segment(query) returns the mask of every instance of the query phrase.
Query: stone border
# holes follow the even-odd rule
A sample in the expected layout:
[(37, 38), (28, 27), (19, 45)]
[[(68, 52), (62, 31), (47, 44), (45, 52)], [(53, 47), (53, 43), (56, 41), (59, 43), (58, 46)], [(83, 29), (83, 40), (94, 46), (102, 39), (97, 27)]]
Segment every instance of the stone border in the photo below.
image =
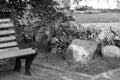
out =
[(112, 80), (111, 79), (111, 77), (115, 75), (114, 74), (115, 72), (120, 71), (120, 68), (115, 68), (117, 69), (112, 69), (105, 72), (100, 73), (92, 76), (89, 78), (92, 80), (99, 79), (100, 77), (104, 77), (104, 78)]
[(76, 76), (80, 76), (90, 80), (94, 80), (98, 79), (102, 77), (108, 79), (112, 79), (110, 78), (115, 75), (113, 74), (118, 71), (120, 71), (120, 68), (109, 70), (105, 72), (99, 73), (95, 75), (91, 75), (82, 73), (69, 71), (64, 69), (57, 66), (53, 66), (48, 64), (43, 63), (45, 64), (37, 64), (33, 63), (33, 65), (43, 67), (49, 69), (50, 69), (64, 73), (66, 73)]
[(48, 69), (52, 69), (56, 71), (62, 72), (63, 74), (63, 72), (66, 73), (76, 76), (80, 76), (86, 78), (86, 79), (90, 79), (93, 75), (86, 74), (82, 73), (69, 71), (58, 67), (59, 66), (54, 66), (47, 64), (37, 64), (33, 63), (33, 65), (43, 67)]

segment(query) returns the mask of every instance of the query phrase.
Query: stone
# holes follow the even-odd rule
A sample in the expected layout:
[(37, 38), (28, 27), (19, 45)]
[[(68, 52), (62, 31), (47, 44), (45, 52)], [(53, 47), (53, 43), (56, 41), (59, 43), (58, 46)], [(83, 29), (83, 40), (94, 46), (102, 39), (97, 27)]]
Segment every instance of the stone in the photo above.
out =
[(106, 58), (117, 58), (115, 57), (120, 58), (120, 48), (119, 47), (110, 45), (111, 46), (103, 46), (101, 49), (102, 56)]
[(120, 37), (119, 36), (115, 36), (114, 40), (113, 41), (115, 46), (119, 47), (120, 49)]
[(78, 62), (83, 63), (83, 64), (88, 62), (93, 56), (97, 48), (97, 43), (93, 41), (82, 40), (78, 39), (74, 39), (71, 43), (66, 50), (65, 56), (66, 60), (66, 61), (71, 63)]

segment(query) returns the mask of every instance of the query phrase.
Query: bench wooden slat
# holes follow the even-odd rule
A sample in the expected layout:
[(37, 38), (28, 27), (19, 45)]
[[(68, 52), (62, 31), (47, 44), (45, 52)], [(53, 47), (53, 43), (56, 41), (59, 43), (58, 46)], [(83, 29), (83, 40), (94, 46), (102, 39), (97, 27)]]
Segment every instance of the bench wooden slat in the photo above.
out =
[(0, 49), (0, 52), (5, 52), (17, 50), (20, 48), (17, 47), (14, 47), (10, 48)]
[(0, 38), (0, 42), (6, 41), (15, 40), (16, 38), (16, 37), (12, 35), (13, 36), (1, 37)]
[(13, 30), (2, 30), (4, 31), (0, 31), (0, 35), (6, 35), (15, 33), (15, 31)]
[(13, 46), (17, 46), (17, 42), (15, 40), (14, 42), (2, 43), (0, 44), (0, 48), (10, 47)]
[(10, 19), (0, 19), (0, 23), (3, 22), (10, 22)]
[(37, 52), (31, 48), (21, 49), (20, 50), (18, 46), (17, 48), (17, 41), (15, 40), (16, 38), (15, 34), (14, 25), (11, 21), (10, 23), (10, 19), (0, 19), (0, 59), (10, 58), (15, 57), (27, 55), (34, 54)]
[(0, 24), (0, 28), (5, 28), (14, 27), (13, 23), (9, 22), (10, 23), (2, 23)]
[(31, 48), (26, 48), (28, 49), (23, 49), (19, 50), (11, 51), (3, 53), (0, 53), (0, 59), (10, 58), (20, 56), (28, 55), (32, 54), (36, 54), (35, 50), (34, 50)]

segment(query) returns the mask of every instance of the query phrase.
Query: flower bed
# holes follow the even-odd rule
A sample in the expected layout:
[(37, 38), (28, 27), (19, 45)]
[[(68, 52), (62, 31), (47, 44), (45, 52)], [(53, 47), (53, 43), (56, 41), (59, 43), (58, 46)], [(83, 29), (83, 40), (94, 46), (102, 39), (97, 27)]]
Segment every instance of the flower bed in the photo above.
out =
[(83, 65), (79, 63), (74, 64), (70, 64), (66, 63), (67, 62), (63, 59), (57, 56), (49, 54), (44, 54), (40, 53), (37, 57), (35, 61), (36, 64), (40, 64), (38, 63), (43, 64), (50, 64), (48, 65), (56, 66), (65, 70), (69, 70), (67, 71), (82, 73), (92, 75), (98, 74), (109, 70), (119, 68), (120, 66), (120, 59), (112, 59), (108, 58), (110, 59), (105, 59), (98, 56), (90, 61), (88, 64), (84, 65)]

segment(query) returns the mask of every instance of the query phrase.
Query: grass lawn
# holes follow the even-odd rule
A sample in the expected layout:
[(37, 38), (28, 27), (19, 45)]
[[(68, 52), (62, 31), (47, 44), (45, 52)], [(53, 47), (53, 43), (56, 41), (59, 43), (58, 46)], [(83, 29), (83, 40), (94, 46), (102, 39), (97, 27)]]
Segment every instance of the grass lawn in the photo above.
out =
[(77, 21), (77, 22), (84, 23), (92, 23), (105, 22), (120, 22), (120, 13), (104, 13), (90, 14), (84, 14), (74, 13), (73, 16)]

